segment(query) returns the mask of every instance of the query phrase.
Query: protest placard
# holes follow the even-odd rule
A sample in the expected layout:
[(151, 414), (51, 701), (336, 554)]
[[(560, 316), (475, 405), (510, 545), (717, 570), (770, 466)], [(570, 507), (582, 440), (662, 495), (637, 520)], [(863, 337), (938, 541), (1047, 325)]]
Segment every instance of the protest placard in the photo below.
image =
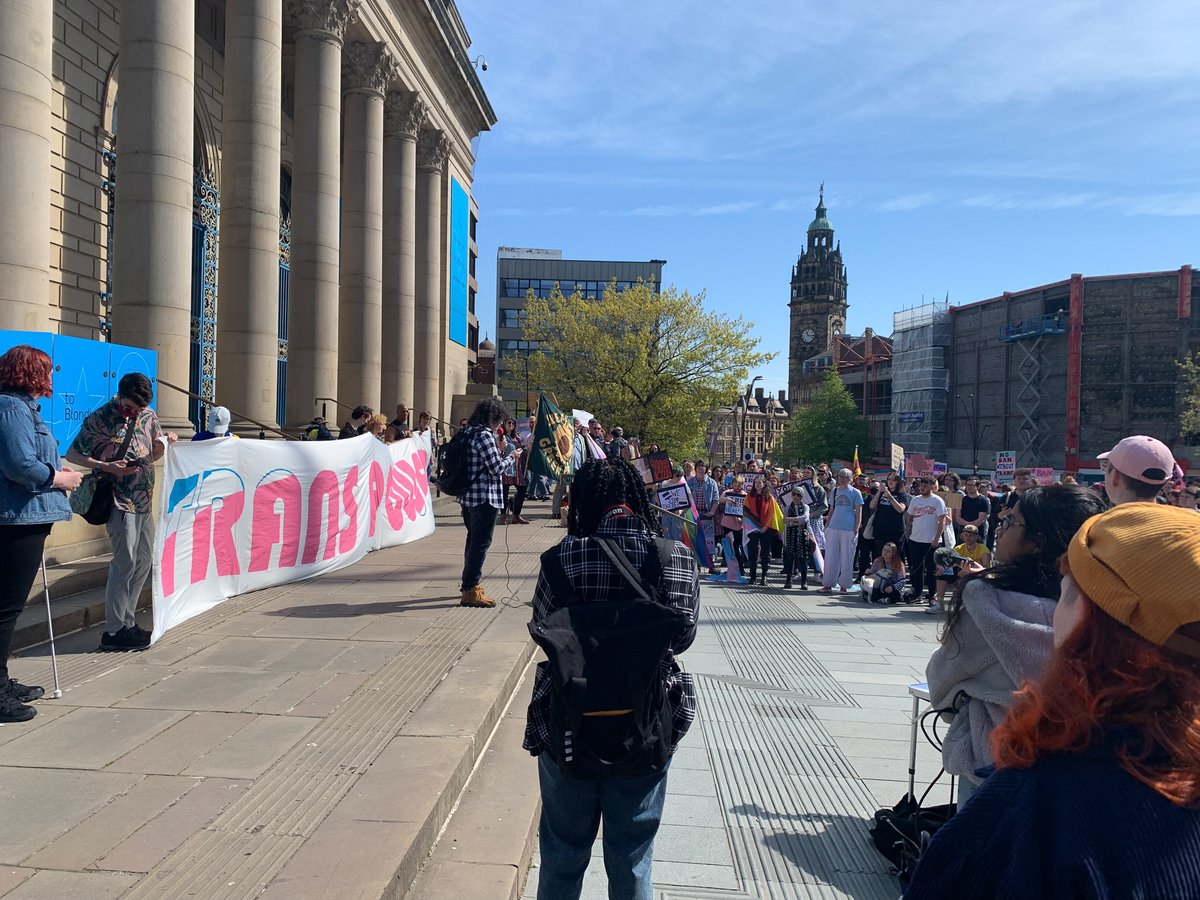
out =
[(1051, 467), (1035, 467), (1029, 469), (1030, 475), (1034, 478), (1038, 485), (1043, 486), (1051, 485), (1055, 478), (1055, 470)]
[(995, 466), (994, 483), (998, 485), (1005, 482), (1011, 482), (1014, 476), (1016, 465), (1016, 452), (1009, 450), (996, 452), (995, 457)]

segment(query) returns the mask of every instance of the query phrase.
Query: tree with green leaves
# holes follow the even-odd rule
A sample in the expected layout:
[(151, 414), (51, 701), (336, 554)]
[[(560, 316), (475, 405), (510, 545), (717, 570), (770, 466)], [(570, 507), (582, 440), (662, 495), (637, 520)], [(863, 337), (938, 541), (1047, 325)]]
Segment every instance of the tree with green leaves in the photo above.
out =
[(1180, 419), (1180, 428), (1182, 436), (1200, 435), (1200, 351), (1193, 355), (1189, 355), (1177, 363), (1179, 367), (1183, 384), (1183, 407)]
[(561, 407), (587, 409), (609, 426), (620, 426), (646, 443), (652, 442), (679, 457), (698, 452), (710, 411), (736, 397), (749, 369), (767, 363), (774, 355), (758, 351), (759, 339), (751, 335), (752, 323), (705, 310), (703, 292), (693, 295), (670, 287), (658, 294), (642, 283), (618, 292), (614, 281), (599, 300), (587, 300), (577, 292), (566, 297), (557, 289), (547, 299), (529, 295), (523, 336), (536, 351), (529, 356), (529, 383), (554, 393)]
[(827, 373), (824, 382), (814, 395), (810, 405), (793, 408), (777, 458), (786, 464), (801, 462), (815, 465), (836, 458), (851, 459), (857, 445), (861, 460), (871, 456), (869, 423), (860, 416), (855, 401), (835, 370), (831, 368)]

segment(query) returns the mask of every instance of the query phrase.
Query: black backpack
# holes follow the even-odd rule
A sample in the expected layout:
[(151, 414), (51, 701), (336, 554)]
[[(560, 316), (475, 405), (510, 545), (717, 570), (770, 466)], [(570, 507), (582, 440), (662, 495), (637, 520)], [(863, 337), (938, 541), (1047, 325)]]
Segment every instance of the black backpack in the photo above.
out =
[(458, 497), (465, 494), (475, 479), (471, 479), (469, 463), (471, 441), (477, 431), (475, 427), (461, 429), (447, 442), (438, 447), (437, 456), (437, 468), (434, 481), (443, 494)]
[(674, 541), (658, 538), (639, 574), (619, 547), (607, 540), (592, 536), (631, 587), (632, 600), (596, 601), (580, 598), (564, 573), (557, 546), (541, 554), (542, 567), (559, 607), (528, 627), (531, 635), (549, 659), (539, 664), (552, 686), (549, 714), (550, 754), (563, 773), (576, 778), (640, 777), (663, 771), (669, 760), (673, 734), (672, 712), (662, 674), (662, 663), (673, 642), (690, 626), (688, 614), (661, 603), (660, 579), (673, 551)]

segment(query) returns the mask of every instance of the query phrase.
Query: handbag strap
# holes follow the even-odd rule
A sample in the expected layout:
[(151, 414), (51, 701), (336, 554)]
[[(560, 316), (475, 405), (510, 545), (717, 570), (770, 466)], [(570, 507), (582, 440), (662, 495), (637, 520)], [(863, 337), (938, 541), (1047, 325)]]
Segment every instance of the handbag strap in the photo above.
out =
[(126, 434), (115, 456), (106, 461), (115, 461), (123, 459), (128, 450), (133, 438), (136, 421), (136, 416), (126, 419)]
[(632, 564), (623, 551), (609, 540), (592, 535), (592, 539), (596, 541), (602, 550), (619, 572), (634, 589), (641, 599), (649, 601), (652, 599), (641, 574)]

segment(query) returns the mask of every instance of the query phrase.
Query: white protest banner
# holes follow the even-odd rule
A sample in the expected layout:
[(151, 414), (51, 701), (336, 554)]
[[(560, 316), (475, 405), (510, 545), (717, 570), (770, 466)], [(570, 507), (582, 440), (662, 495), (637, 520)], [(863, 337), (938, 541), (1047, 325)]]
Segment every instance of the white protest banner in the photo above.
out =
[(997, 486), (1006, 481), (1012, 481), (1015, 472), (1016, 464), (1016, 451), (998, 451), (995, 455), (995, 465), (994, 482)]
[(419, 436), (386, 445), (370, 435), (334, 442), (287, 442), (226, 438), (174, 444), (168, 453), (161, 487), (162, 505), (155, 538), (153, 585), (154, 642), (169, 629), (233, 596), (330, 572), (355, 563), (372, 550), (415, 541), (434, 532), (434, 518), (427, 474), (430, 450), (427, 436)]

